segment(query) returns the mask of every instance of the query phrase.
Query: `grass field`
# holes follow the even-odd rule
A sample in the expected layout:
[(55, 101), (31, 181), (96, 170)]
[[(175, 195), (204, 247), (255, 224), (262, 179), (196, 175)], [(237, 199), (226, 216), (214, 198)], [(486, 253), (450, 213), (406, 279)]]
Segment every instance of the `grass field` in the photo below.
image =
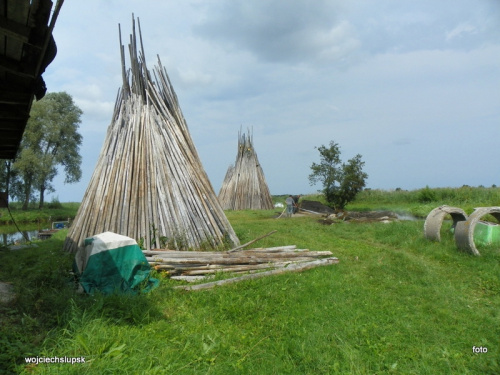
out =
[(408, 191), (404, 190), (395, 190), (391, 191), (377, 190), (367, 190), (363, 191), (359, 194), (354, 202), (349, 205), (349, 208), (358, 210), (375, 205), (379, 208), (407, 211), (413, 215), (425, 218), (432, 208), (442, 205), (457, 206), (469, 213), (473, 211), (475, 207), (484, 206), (500, 206), (500, 188), (496, 187), (477, 187), (463, 186), (460, 188), (435, 188), (431, 189), (427, 187), (422, 189)]
[[(72, 257), (60, 252), (65, 233), (61, 232), (35, 249), (14, 252), (0, 251), (0, 280), (14, 282), (19, 299), (13, 304), (1, 307), (0, 344), (0, 369), (7, 373), (44, 374), (351, 374), (500, 374), (500, 250), (493, 247), (480, 248), (482, 257), (474, 257), (457, 251), (447, 223), (443, 224), (441, 244), (428, 242), (423, 236), (423, 221), (408, 221), (391, 223), (340, 223), (325, 227), (312, 218), (274, 219), (274, 211), (239, 211), (226, 213), (242, 243), (275, 229), (277, 233), (258, 242), (262, 247), (292, 244), (313, 250), (331, 250), (340, 260), (339, 264), (297, 273), (284, 274), (225, 286), (206, 291), (188, 292), (171, 289), (176, 283), (159, 275), (161, 286), (150, 293), (136, 296), (76, 295), (68, 281)], [(85, 357), (85, 364), (50, 364), (26, 365), (23, 358), (28, 357)]]
[(31, 207), (25, 211), (21, 209), (21, 204), (15, 202), (9, 204), (10, 208), (10, 212), (5, 208), (0, 208), (0, 225), (14, 225), (14, 223), (21, 225), (29, 223), (34, 224), (46, 225), (50, 226), (51, 221), (59, 221), (66, 220), (69, 218), (74, 218), (79, 207), (80, 203), (73, 202), (69, 203), (47, 204), (42, 210), (35, 207)]

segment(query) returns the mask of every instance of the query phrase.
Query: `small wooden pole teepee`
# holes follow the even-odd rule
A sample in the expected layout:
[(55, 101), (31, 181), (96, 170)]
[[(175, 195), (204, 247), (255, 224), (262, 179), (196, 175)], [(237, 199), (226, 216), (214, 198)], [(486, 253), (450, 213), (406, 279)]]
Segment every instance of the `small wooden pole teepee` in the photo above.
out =
[(146, 66), (139, 20), (139, 46), (135, 28), (135, 21), (132, 15), (133, 30), (130, 40), (129, 48), (131, 67), (127, 72), (125, 61), (125, 50), (120, 37), (122, 63), (123, 87), (118, 93), (113, 116), (100, 156), (76, 217), (65, 240), (65, 250), (74, 252), (81, 246), (84, 239), (99, 233), (110, 231), (136, 239), (147, 249), (164, 247), (165, 243), (178, 249), (185, 249), (205, 247), (217, 247), (222, 244), (237, 245), (239, 241), (225, 215), (199, 158), (169, 78), (159, 59), (152, 75)]
[(240, 131), (238, 137), (238, 150), (235, 165), (230, 165), (227, 172), (218, 196), (223, 209), (235, 210), (250, 209), (271, 209), (274, 207), (269, 189), (266, 182), (263, 170), (258, 160), (257, 154), (253, 146), (253, 139), (249, 130), (247, 136)]

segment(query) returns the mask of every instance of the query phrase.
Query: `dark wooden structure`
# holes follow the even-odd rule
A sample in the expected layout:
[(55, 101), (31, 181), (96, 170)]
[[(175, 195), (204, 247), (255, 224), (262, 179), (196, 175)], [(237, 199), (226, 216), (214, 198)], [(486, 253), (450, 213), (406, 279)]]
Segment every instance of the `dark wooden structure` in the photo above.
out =
[(46, 88), (41, 76), (47, 66), (53, 59), (56, 53), (56, 48), (52, 33), (63, 0), (58, 0), (51, 15), (53, 4), (52, 0), (0, 0), (0, 159), (14, 159), (28, 120), (32, 102), (34, 97), (40, 99), (45, 93)]

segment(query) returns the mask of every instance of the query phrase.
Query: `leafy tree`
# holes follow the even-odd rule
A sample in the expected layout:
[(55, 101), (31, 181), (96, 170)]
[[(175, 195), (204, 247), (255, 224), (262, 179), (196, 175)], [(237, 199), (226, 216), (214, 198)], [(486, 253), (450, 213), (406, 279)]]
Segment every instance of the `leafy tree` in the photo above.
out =
[(5, 192), (6, 192), (8, 196), (10, 193), (11, 182), (14, 178), (14, 174), (12, 170), (12, 160), (4, 159), (0, 161), (0, 191)]
[(343, 209), (349, 202), (353, 201), (356, 196), (363, 188), (368, 175), (362, 170), (365, 163), (361, 160), (362, 156), (358, 154), (353, 158), (344, 163), (341, 162), (340, 155), (341, 154), (339, 145), (332, 140), (327, 148), (323, 145), (317, 148), (320, 154), (320, 164), (313, 163), (311, 167), (312, 172), (309, 176), (309, 180), (312, 186), (320, 181), (323, 185), (323, 191), (326, 201), (336, 209)]
[(16, 173), (19, 178), (15, 181), (11, 183), (11, 189), (12, 195), (16, 196), (19, 200), (23, 202), (23, 209), (26, 210), (30, 201), (34, 200), (33, 187), (35, 185), (38, 160), (37, 156), (30, 147), (19, 151), (13, 166)]
[(81, 177), (81, 157), (79, 153), (82, 137), (78, 132), (78, 127), (81, 122), (80, 118), (83, 112), (75, 105), (71, 96), (65, 92), (49, 93), (40, 101), (33, 103), (28, 122), (21, 142), (20, 149), (13, 165), (13, 169), (18, 173), (22, 182), (15, 190), (16, 196), (23, 201), (23, 210), (27, 208), (35, 188), (39, 193), (39, 208), (43, 208), (45, 191), (54, 192), (52, 181), (57, 174), (59, 165), (63, 167), (65, 174), (65, 183), (71, 183), (78, 182)]

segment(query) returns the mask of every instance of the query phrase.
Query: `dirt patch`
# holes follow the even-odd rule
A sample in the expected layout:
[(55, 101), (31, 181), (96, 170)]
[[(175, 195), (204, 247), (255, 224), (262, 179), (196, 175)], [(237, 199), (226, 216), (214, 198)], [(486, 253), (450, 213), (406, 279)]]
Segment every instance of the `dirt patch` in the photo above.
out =
[(14, 288), (12, 284), (3, 282), (0, 282), (0, 303), (8, 303), (14, 300), (15, 298)]
[(336, 221), (329, 219), (321, 219), (317, 221), (319, 223), (323, 225), (331, 225), (335, 223)]
[(398, 215), (394, 212), (385, 210), (383, 211), (366, 211), (362, 212), (352, 211), (343, 211), (337, 212), (333, 209), (317, 201), (304, 200), (299, 203), (300, 213), (302, 214), (295, 214), (291, 217), (305, 216), (317, 214), (323, 217), (316, 222), (325, 225), (330, 225), (340, 221), (359, 222), (389, 222), (398, 220)]
[(304, 200), (299, 203), (299, 208), (304, 210), (311, 211), (315, 213), (323, 214), (327, 214), (329, 215), (335, 213), (335, 212), (332, 208), (328, 207), (317, 201), (314, 201)]

